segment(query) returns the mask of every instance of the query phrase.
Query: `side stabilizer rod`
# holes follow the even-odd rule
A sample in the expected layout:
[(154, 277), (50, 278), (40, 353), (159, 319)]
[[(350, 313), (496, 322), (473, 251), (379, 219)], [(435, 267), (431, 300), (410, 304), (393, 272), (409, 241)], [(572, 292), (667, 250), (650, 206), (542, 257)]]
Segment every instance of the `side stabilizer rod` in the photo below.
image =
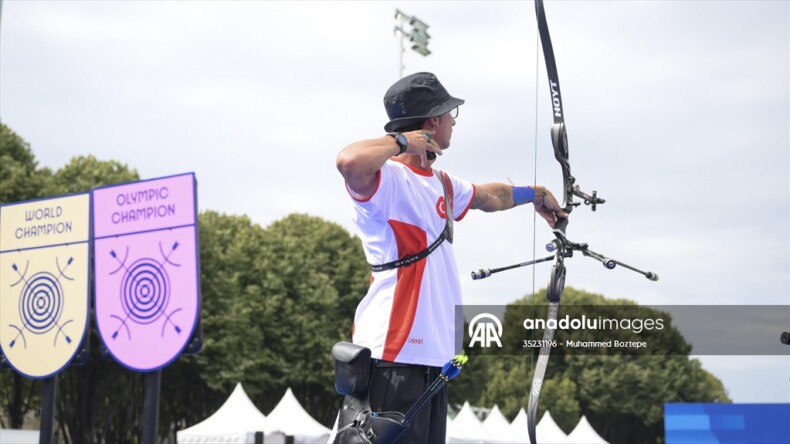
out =
[(606, 269), (614, 269), (618, 265), (643, 275), (648, 279), (652, 281), (658, 281), (659, 277), (656, 273), (649, 271), (644, 271), (614, 259), (602, 255), (593, 251), (588, 248), (581, 249), (583, 255), (597, 260), (603, 264)]

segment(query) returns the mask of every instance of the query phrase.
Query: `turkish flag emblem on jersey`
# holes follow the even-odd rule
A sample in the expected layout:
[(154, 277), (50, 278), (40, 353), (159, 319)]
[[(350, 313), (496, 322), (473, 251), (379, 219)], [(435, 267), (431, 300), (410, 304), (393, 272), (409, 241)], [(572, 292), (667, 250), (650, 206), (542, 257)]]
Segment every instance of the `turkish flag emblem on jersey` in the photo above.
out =
[(446, 219), (446, 213), (447, 215), (445, 200), (443, 196), (440, 196), (436, 204), (436, 210), (442, 219)]

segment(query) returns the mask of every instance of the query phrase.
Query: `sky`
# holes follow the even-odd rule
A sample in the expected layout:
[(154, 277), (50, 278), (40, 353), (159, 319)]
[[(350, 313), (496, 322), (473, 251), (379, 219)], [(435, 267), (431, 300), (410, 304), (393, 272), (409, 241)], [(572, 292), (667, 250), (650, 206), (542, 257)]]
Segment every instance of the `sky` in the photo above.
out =
[[(383, 94), (399, 75), (399, 42), (393, 32), (396, 7), (429, 24), (431, 56), (423, 57), (409, 50), (403, 54), (404, 72), (433, 71), (452, 95), (463, 99), (451, 146), (434, 166), (474, 182), (539, 183), (558, 193), (563, 186), (549, 137), (552, 118), (549, 91), (532, 2), (510, 1), (365, 2), (29, 1), (4, 0), (0, 22), (0, 120), (29, 142), (41, 166), (59, 169), (75, 156), (88, 155), (129, 164), (145, 179), (195, 171), (201, 209), (248, 216), (263, 227), (294, 212), (313, 214), (352, 230), (352, 206), (334, 162), (338, 152), (353, 141), (384, 135)], [(660, 275), (658, 283), (621, 268), (609, 271), (593, 260), (577, 257), (568, 261), (567, 286), (650, 305), (786, 305), (790, 305), (790, 1), (594, 1), (548, 1), (545, 7), (563, 95), (572, 171), (584, 191), (596, 190), (607, 202), (594, 213), (582, 206), (573, 212), (567, 235), (598, 252)], [(466, 304), (505, 304), (547, 286), (550, 264), (512, 271), (481, 281), (471, 281), (469, 271), (545, 257), (544, 245), (554, 237), (528, 206), (501, 213), (472, 212), (456, 226), (454, 245)], [(790, 402), (790, 356), (700, 357), (706, 369), (721, 378), (735, 402)]]

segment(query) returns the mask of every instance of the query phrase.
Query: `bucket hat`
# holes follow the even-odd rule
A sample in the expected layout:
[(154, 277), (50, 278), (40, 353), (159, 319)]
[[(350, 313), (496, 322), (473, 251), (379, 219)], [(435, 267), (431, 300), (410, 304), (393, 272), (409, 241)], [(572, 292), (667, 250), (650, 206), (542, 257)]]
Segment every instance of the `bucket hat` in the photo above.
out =
[(446, 113), (465, 102), (464, 100), (452, 97), (442, 85), (434, 74), (426, 72), (420, 72), (401, 78), (389, 88), (384, 97), (384, 105), (390, 121), (384, 127), (385, 131), (392, 132), (404, 127), (411, 125), (432, 117), (436, 117)]

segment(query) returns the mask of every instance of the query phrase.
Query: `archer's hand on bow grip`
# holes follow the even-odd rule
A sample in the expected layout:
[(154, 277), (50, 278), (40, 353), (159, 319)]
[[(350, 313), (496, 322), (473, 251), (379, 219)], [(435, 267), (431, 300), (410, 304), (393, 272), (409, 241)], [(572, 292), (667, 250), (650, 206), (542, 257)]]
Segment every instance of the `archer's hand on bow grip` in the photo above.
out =
[(534, 204), (536, 212), (547, 221), (552, 228), (558, 229), (558, 223), (562, 228), (563, 234), (568, 222), (567, 218), (570, 215), (563, 210), (555, 197), (549, 190), (537, 184), (534, 188), (535, 193)]

